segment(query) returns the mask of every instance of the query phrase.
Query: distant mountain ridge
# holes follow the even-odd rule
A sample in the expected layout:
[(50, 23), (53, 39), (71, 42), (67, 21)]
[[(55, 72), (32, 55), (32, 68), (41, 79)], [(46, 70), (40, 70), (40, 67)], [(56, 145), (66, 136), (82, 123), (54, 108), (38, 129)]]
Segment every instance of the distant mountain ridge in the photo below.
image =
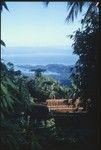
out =
[[(66, 86), (70, 86), (71, 84), (70, 76), (71, 74), (71, 69), (73, 66), (74, 65), (65, 66), (67, 65), (59, 64), (50, 64), (46, 65), (34, 65), (36, 66), (32, 65), (18, 65), (19, 68), (21, 68), (21, 70), (24, 69), (29, 70), (29, 72), (30, 74), (32, 69), (36, 69), (40, 68), (46, 70), (44, 73), (44, 74), (49, 76), (56, 80), (62, 85)], [(33, 72), (32, 73), (33, 75)]]

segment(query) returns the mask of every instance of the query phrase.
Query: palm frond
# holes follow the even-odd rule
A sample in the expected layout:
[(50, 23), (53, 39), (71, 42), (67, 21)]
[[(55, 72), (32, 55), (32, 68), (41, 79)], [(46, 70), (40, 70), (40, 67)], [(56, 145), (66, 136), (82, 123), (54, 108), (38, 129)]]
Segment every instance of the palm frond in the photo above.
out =
[(74, 21), (74, 18), (77, 18), (79, 12), (82, 12), (82, 7), (83, 7), (85, 3), (83, 2), (67, 2), (67, 10), (68, 14), (65, 20), (67, 22), (71, 21), (69, 20)]
[(7, 77), (6, 80), (6, 84), (10, 86), (13, 90), (18, 90), (17, 86)]
[(8, 11), (9, 11), (9, 10), (5, 1), (3, 1), (2, 3), (1, 1), (0, 7), (0, 11), (2, 11), (3, 7)]
[(89, 2), (89, 6), (87, 11), (85, 15), (83, 21), (82, 19), (82, 24), (84, 24), (91, 16), (92, 12), (97, 12), (97, 7), (95, 2)]
[(2, 82), (1, 85), (1, 95), (2, 99), (1, 97), (1, 103), (4, 108), (1, 109), (7, 108), (6, 109), (9, 107), (9, 108), (13, 108), (12, 105), (14, 101), (13, 100), (11, 97), (11, 96), (8, 90), (7, 91), (7, 87), (5, 85), (4, 86)]
[(0, 40), (0, 44), (3, 46), (5, 46), (7, 45), (3, 42), (5, 41)]

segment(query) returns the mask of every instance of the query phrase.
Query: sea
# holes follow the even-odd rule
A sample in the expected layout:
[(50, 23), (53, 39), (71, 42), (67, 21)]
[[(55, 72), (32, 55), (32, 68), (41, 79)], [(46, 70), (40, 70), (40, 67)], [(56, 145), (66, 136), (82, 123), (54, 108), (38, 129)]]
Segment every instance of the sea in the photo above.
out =
[(50, 48), (30, 48), (22, 47), (24, 48), (20, 47), (12, 47), (10, 48), (2, 49), (1, 53), (1, 57), (2, 61), (6, 64), (9, 62), (13, 63), (15, 68), (15, 70), (19, 70), (18, 69), (24, 72), (29, 72), (29, 70), (19, 66), (21, 65), (26, 66), (26, 65), (29, 66), (27, 65), (33, 66), (40, 65), (57, 64), (62, 64), (67, 66), (74, 65), (78, 59), (78, 57), (71, 52), (71, 50), (62, 49)]

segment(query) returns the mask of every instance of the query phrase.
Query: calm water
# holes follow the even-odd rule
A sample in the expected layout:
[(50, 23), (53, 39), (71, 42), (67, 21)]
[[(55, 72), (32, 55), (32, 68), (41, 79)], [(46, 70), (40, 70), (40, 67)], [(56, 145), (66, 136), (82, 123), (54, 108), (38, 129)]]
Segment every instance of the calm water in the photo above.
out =
[(39, 65), (56, 64), (60, 64), (71, 65), (75, 64), (76, 60), (77, 62), (78, 57), (75, 55), (73, 55), (71, 50), (63, 49), (44, 48), (9, 48), (2, 50), (2, 51), (1, 55), (3, 59), (7, 62), (9, 62), (9, 61), (17, 65), (18, 63), (18, 65), (22, 64)]
[(2, 49), (1, 58), (5, 60), (4, 61), (5, 63), (10, 62), (14, 64), (16, 70), (19, 69), (24, 72), (27, 73), (29, 73), (29, 69), (21, 68), (18, 67), (18, 65), (32, 65), (30, 66), (39, 65), (56, 64), (63, 64), (67, 66), (70, 65), (74, 65), (78, 58), (77, 56), (72, 54), (71, 51), (72, 50), (60, 49), (38, 48), (8, 48), (3, 50)]
[(33, 54), (27, 55), (29, 54), (23, 54), (22, 56), (20, 55), (14, 54), (16, 55), (6, 55), (1, 57), (7, 62), (8, 61), (9, 63), (9, 61), (15, 64), (25, 64), (36, 65), (40, 65), (55, 64), (59, 64), (72, 65), (76, 62), (77, 58), (78, 57), (71, 55), (73, 56), (69, 55), (65, 55), (61, 54), (63, 55), (57, 55), (59, 54), (55, 55), (54, 54), (52, 55), (39, 55), (41, 54), (37, 55)]

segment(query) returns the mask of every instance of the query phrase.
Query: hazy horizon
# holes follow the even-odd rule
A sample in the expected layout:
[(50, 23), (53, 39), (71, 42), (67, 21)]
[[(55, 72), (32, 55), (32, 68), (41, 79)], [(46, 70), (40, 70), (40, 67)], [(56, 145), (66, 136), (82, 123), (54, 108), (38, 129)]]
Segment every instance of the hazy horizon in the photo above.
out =
[(72, 55), (72, 50), (70, 49), (65, 49), (49, 48), (43, 47), (45, 48), (40, 47), (40, 48), (38, 47), (34, 48), (36, 47), (31, 48), (33, 47), (21, 47), (23, 48), (19, 47), (20, 48), (16, 47), (14, 47), (16, 48), (12, 47), (14, 48), (10, 48), (10, 51), (9, 48), (3, 49), (2, 52), (1, 58), (4, 59), (5, 62), (11, 62), (15, 64), (13, 65), (23, 65), (21, 64), (25, 65), (29, 64), (30, 65), (39, 65), (56, 64), (60, 64), (71, 65), (75, 64), (75, 61), (76, 63), (78, 57), (76, 55)]

